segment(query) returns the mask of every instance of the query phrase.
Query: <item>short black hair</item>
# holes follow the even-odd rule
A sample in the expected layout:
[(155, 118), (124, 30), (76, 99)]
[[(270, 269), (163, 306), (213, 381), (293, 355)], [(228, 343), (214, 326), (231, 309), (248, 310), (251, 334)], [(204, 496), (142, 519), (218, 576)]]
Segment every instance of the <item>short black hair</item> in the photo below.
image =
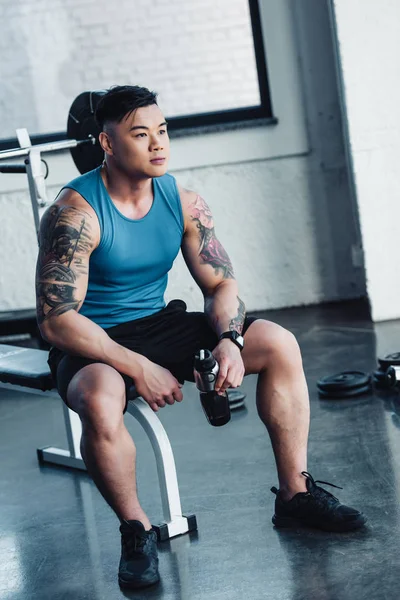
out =
[(126, 86), (114, 86), (108, 90), (101, 98), (95, 110), (95, 120), (102, 131), (105, 123), (110, 122), (120, 123), (125, 116), (138, 108), (147, 106), (157, 104), (157, 93), (150, 91), (145, 87), (124, 85)]

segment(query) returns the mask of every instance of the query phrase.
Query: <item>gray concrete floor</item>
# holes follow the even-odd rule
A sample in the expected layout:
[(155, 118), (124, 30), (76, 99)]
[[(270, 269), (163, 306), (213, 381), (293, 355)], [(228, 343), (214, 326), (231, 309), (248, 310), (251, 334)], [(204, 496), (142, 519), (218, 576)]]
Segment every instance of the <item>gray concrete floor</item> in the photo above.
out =
[[(314, 600), (392, 600), (399, 598), (400, 480), (400, 402), (397, 391), (384, 395), (375, 393), (347, 401), (322, 401), (317, 398), (316, 381), (322, 376), (350, 369), (370, 372), (375, 368), (377, 353), (400, 350), (400, 322), (372, 325), (362, 304), (350, 303), (265, 313), (266, 317), (294, 331), (300, 343), (310, 390), (312, 416), (309, 449), (309, 469), (313, 476), (342, 486), (344, 491), (332, 490), (344, 502), (363, 510), (369, 518), (368, 528), (349, 534), (333, 534), (308, 530), (276, 531), (271, 522), (274, 497), (269, 490), (277, 481), (269, 438), (254, 408), (256, 376), (246, 378), (242, 387), (247, 396), (247, 409), (234, 413), (230, 423), (219, 429), (210, 427), (203, 414), (194, 384), (184, 384), (185, 400), (158, 413), (169, 435), (175, 455), (184, 514), (197, 515), (198, 532), (159, 545), (161, 585), (143, 592), (121, 592), (116, 579), (120, 552), (119, 522), (86, 474), (37, 464), (36, 448), (47, 445), (66, 446), (61, 403), (42, 396), (0, 390), (0, 600), (112, 600), (125, 597), (170, 600)], [(154, 524), (160, 521), (162, 515), (154, 457), (150, 444), (138, 424), (128, 414), (125, 420), (138, 448), (138, 482), (141, 502)]]

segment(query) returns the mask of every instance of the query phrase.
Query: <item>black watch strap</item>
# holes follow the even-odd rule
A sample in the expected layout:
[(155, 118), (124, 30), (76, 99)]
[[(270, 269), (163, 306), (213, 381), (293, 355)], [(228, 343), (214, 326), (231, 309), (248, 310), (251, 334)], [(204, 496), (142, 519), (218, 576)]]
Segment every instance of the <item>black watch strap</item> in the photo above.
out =
[(230, 339), (242, 352), (244, 345), (244, 339), (241, 334), (235, 331), (228, 331), (223, 333), (219, 336), (219, 340), (226, 339)]

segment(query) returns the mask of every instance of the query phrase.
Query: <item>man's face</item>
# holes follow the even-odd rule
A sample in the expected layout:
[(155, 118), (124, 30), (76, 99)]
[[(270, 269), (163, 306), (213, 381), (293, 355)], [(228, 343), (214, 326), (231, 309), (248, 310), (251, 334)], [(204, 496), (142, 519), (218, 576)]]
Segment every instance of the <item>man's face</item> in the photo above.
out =
[(107, 134), (109, 149), (105, 148), (107, 153), (125, 173), (135, 175), (143, 175), (149, 177), (160, 177), (166, 173), (169, 159), (169, 139), (165, 119), (158, 106), (156, 104), (140, 108), (129, 114), (119, 123), (111, 123), (105, 129)]

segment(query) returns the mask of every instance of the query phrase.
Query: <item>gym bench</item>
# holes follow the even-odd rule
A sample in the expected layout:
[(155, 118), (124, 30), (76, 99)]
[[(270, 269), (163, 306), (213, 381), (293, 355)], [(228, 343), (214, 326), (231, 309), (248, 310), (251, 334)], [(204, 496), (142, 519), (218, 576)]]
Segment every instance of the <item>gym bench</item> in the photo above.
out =
[[(69, 450), (49, 446), (37, 449), (39, 464), (49, 463), (76, 469), (87, 470), (80, 452), (80, 442), (82, 431), (79, 415), (67, 407), (55, 390), (47, 360), (48, 351), (0, 344), (0, 387), (25, 393), (42, 394), (62, 401)], [(129, 390), (127, 413), (131, 414), (141, 424), (151, 443), (155, 454), (160, 488), (164, 522), (154, 526), (160, 542), (197, 529), (196, 515), (182, 516), (181, 505), (174, 458), (171, 446), (165, 430), (159, 419), (145, 400), (138, 395), (134, 387)]]

